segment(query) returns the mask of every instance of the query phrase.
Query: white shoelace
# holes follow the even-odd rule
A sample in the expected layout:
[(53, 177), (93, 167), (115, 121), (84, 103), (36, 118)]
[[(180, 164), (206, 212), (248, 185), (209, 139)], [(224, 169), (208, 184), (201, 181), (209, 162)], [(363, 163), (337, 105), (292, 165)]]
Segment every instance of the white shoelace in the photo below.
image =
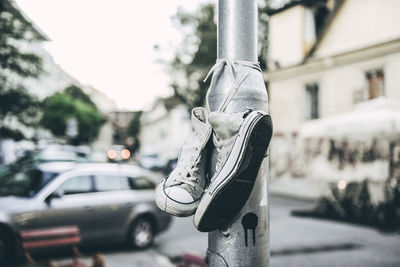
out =
[[(192, 187), (196, 190), (196, 187), (198, 183), (198, 179), (194, 176), (194, 173), (199, 171), (200, 158), (202, 157), (198, 156), (196, 157), (192, 156), (191, 158), (187, 160), (182, 168), (179, 172), (179, 176), (178, 174), (174, 179), (175, 182), (186, 184)], [(200, 188), (198, 188), (202, 191), (204, 190)]]
[[(237, 60), (233, 60), (229, 58), (224, 58), (222, 59), (217, 59), (216, 64), (212, 67), (203, 81), (203, 82), (207, 81), (210, 76), (211, 76), (214, 72), (215, 76), (221, 75), (224, 69), (225, 65), (228, 67), (227, 69), (230, 76), (233, 81), (233, 86), (226, 98), (222, 102), (217, 110), (218, 111), (224, 111), (234, 95), (235, 95), (239, 88), (246, 78), (252, 69), (257, 70), (261, 72), (260, 66), (258, 62), (247, 61)], [(235, 74), (237, 71), (236, 65), (240, 65), (245, 66), (251, 68), (238, 80), (236, 79)], [(208, 99), (209, 91), (207, 93), (206, 100)], [(208, 110), (210, 110), (207, 102), (207, 106)]]
[[(233, 60), (229, 58), (225, 58), (221, 59), (217, 59), (216, 63), (210, 70), (204, 80), (204, 83), (213, 73), (217, 76), (222, 74), (226, 64), (230, 76), (233, 81), (233, 86), (226, 98), (222, 102), (217, 111), (224, 111), (231, 100), (252, 69), (255, 69), (261, 72), (261, 69), (259, 63), (249, 61)], [(201, 155), (197, 155), (196, 157), (192, 157), (185, 162), (185, 163), (177, 176), (175, 177), (174, 181), (178, 183), (187, 184), (195, 189), (197, 188), (198, 180), (194, 175), (194, 173), (199, 171), (199, 167)], [(246, 72), (238, 81), (236, 78), (237, 69), (236, 65), (240, 65), (245, 66), (250, 68)], [(221, 162), (221, 156), (222, 144), (215, 137), (214, 141), (220, 145), (217, 145), (218, 155), (218, 162), (217, 164), (219, 169)], [(209, 90), (207, 93), (206, 99), (208, 99)], [(203, 189), (199, 187), (199, 189), (203, 191)], [(208, 101), (207, 106), (208, 108)]]

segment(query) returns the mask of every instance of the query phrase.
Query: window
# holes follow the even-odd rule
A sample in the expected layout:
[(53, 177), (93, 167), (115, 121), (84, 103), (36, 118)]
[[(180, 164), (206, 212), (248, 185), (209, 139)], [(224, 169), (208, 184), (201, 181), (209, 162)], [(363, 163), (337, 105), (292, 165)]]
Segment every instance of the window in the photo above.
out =
[(77, 176), (79, 177), (75, 177), (71, 178), (63, 183), (57, 190), (57, 191), (62, 190), (66, 195), (69, 194), (73, 194), (84, 193), (93, 192), (92, 179), (90, 176)]
[(129, 190), (130, 188), (127, 177), (107, 175), (99, 175), (95, 177), (95, 183), (97, 192), (98, 191), (108, 191), (125, 190)]
[(314, 83), (312, 84), (307, 84), (306, 87), (306, 118), (309, 119), (315, 119), (319, 118), (319, 96), (318, 90), (319, 92), (318, 84)]
[(379, 97), (384, 95), (384, 73), (382, 69), (378, 69), (378, 70), (369, 71), (365, 73), (365, 75), (367, 83), (367, 89), (368, 99), (371, 99)]
[(31, 197), (41, 190), (45, 185), (57, 175), (56, 173), (44, 173), (39, 170), (34, 169), (21, 172), (12, 172), (1, 176), (0, 183), (0, 196), (7, 196), (12, 195), (16, 196)]
[(142, 190), (153, 189), (155, 188), (155, 184), (149, 179), (144, 177), (138, 177), (134, 178), (130, 177), (129, 180), (131, 189), (138, 190)]

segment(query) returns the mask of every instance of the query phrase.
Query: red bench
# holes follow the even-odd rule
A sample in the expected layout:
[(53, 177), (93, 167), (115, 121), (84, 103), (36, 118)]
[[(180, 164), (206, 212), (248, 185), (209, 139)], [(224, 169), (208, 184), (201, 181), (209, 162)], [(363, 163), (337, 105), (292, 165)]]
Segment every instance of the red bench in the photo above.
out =
[(197, 256), (199, 255), (194, 255), (185, 253), (182, 257), (182, 258), (181, 262), (176, 266), (181, 267), (206, 267), (206, 265), (203, 257)]
[[(41, 229), (27, 230), (20, 231), (20, 235), (22, 243), (22, 248), (24, 252), (28, 265), (35, 265), (36, 263), (31, 256), (30, 253), (36, 249), (43, 248), (49, 248), (54, 247), (67, 246), (71, 247), (74, 253), (74, 257), (71, 264), (66, 264), (60, 265), (53, 261), (48, 261), (45, 266), (58, 267), (88, 267), (78, 260), (78, 256), (81, 256), (77, 248), (77, 246), (81, 241), (79, 229), (77, 226), (62, 226), (64, 227), (45, 228)], [(102, 254), (97, 254), (92, 257), (92, 267), (104, 267), (104, 262)]]

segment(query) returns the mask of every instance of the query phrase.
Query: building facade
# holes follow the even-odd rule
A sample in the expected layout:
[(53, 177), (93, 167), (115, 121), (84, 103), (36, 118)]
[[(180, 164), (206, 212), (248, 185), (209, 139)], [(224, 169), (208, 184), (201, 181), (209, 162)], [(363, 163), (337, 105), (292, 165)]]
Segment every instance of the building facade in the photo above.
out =
[(158, 99), (150, 110), (144, 111), (141, 117), (140, 143), (141, 145), (140, 149), (142, 154), (155, 154), (165, 161), (177, 158), (185, 138), (191, 133), (192, 129), (189, 115), (187, 109), (183, 104), (175, 103), (171, 105), (167, 104), (165, 99)]
[[(393, 101), (400, 101), (400, 20), (398, 13), (400, 1), (392, 0), (317, 0), (315, 1), (297, 1), (271, 13), (269, 24), (269, 40), (268, 69), (265, 73), (265, 77), (269, 84), (270, 102), (270, 110), (274, 123), (274, 137), (271, 146), (271, 178), (278, 178), (286, 175), (303, 177), (312, 175), (301, 154), (305, 151), (299, 151), (299, 133), (310, 121), (328, 118), (354, 110), (360, 103), (381, 97)], [(320, 146), (326, 146), (325, 151), (329, 152), (333, 147), (322, 142)], [(381, 176), (388, 175), (386, 170)]]

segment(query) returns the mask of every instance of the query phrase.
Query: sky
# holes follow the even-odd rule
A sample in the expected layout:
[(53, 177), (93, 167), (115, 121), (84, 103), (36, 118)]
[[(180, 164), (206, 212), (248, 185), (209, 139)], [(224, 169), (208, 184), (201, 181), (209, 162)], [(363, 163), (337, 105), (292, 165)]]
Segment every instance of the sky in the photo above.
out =
[[(67, 72), (83, 84), (92, 86), (114, 100), (120, 109), (129, 110), (138, 110), (148, 107), (157, 96), (169, 96), (172, 92), (169, 86), (169, 78), (163, 70), (163, 66), (155, 61), (170, 51), (180, 42), (182, 35), (172, 24), (171, 19), (181, 5), (185, 10), (194, 11), (199, 4), (208, 0), (159, 0), (145, 1), (123, 0), (16, 0), (17, 4), (32, 21), (49, 37), (50, 41), (44, 44), (56, 62)], [(160, 45), (163, 55), (158, 51), (154, 50), (154, 45)]]

